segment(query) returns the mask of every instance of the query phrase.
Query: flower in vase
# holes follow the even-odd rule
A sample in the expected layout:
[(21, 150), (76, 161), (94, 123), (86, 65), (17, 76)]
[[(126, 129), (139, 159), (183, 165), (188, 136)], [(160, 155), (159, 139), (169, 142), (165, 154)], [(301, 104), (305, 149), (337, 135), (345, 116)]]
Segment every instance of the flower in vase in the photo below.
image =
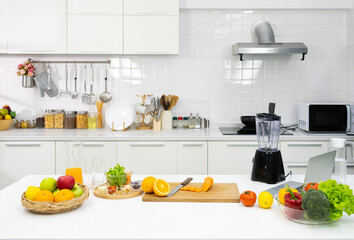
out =
[(26, 72), (23, 68), (20, 72), (20, 74), (24, 75), (25, 73), (26, 75)]
[(20, 69), (24, 66), (21, 64), (18, 65), (18, 70), (22, 70)]
[(34, 75), (33, 72), (28, 72), (28, 76), (32, 77)]

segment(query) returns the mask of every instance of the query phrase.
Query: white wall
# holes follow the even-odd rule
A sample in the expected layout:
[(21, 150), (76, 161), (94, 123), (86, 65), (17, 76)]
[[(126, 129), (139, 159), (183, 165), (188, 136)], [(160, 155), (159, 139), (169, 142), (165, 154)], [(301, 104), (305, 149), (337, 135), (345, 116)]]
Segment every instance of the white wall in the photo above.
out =
[[(136, 94), (147, 93), (159, 94), (168, 93), (179, 95), (180, 101), (175, 109), (176, 115), (187, 115), (191, 112), (210, 118), (212, 123), (221, 122), (239, 122), (239, 116), (267, 110), (268, 101), (277, 102), (276, 112), (282, 115), (284, 122), (291, 123), (296, 122), (296, 104), (300, 102), (337, 102), (354, 101), (350, 92), (354, 85), (346, 83), (347, 76), (346, 57), (347, 33), (346, 10), (275, 10), (253, 11), (225, 10), (216, 11), (210, 10), (182, 10), (180, 21), (180, 56), (119, 56), (120, 68), (117, 78), (111, 77), (109, 87), (113, 93), (114, 101), (126, 101), (133, 102)], [(88, 108), (75, 100), (60, 98), (40, 98), (38, 89), (22, 89), (20, 78), (16, 76), (16, 66), (29, 56), (17, 56), (1, 55), (0, 60), (0, 105), (9, 104), (18, 112), (28, 107), (34, 111), (47, 108), (82, 109)], [(273, 25), (277, 41), (304, 42), (309, 48), (309, 53), (305, 61), (300, 61), (300, 56), (245, 57), (245, 62), (240, 62), (238, 56), (232, 56), (231, 45), (236, 42), (244, 42), (255, 41), (251, 31), (252, 22), (260, 19), (266, 19)], [(39, 59), (105, 59), (109, 57), (89, 56), (85, 57), (69, 56), (30, 56)], [(64, 65), (52, 65), (58, 70), (55, 79), (59, 84), (64, 89)], [(95, 86), (95, 93), (103, 92), (103, 79), (101, 70), (99, 86)], [(354, 64), (354, 51), (351, 51), (352, 60)]]
[(347, 23), (346, 21), (347, 27), (347, 78), (346, 91), (347, 101), (354, 102), (354, 9), (352, 9), (347, 11)]

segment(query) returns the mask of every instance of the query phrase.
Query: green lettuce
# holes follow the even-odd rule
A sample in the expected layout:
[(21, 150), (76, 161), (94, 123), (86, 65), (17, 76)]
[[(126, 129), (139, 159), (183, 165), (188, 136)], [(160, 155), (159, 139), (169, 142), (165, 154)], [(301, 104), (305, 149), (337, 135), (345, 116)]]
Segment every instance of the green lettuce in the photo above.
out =
[(107, 180), (107, 181), (111, 186), (115, 186), (119, 187), (123, 185), (127, 182), (127, 176), (126, 178), (125, 168), (120, 166), (118, 163), (114, 168), (110, 168), (109, 171), (106, 172)]
[(354, 199), (353, 190), (348, 187), (350, 186), (342, 184), (337, 184), (336, 180), (328, 180), (324, 182), (320, 182), (318, 190), (320, 190), (324, 192), (331, 203), (330, 213), (330, 217), (334, 220), (336, 220), (342, 217), (344, 211), (349, 217), (349, 215), (354, 214)]

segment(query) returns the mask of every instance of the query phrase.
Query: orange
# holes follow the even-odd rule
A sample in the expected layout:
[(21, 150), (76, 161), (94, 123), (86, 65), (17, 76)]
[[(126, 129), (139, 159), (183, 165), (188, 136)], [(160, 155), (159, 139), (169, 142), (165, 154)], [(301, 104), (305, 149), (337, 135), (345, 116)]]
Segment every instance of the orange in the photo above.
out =
[(157, 179), (154, 183), (153, 189), (154, 193), (158, 196), (166, 196), (170, 191), (170, 187), (169, 185), (165, 180), (161, 179)]
[(45, 201), (54, 202), (54, 195), (48, 190), (42, 190), (38, 192), (34, 198), (34, 201), (38, 201), (43, 202)]
[(67, 201), (71, 199), (75, 198), (75, 197), (74, 193), (71, 190), (65, 189), (61, 190), (55, 195), (55, 202), (58, 202)]
[(156, 180), (156, 179), (157, 178), (149, 176), (151, 177), (146, 177), (143, 181), (141, 186), (142, 190), (146, 193), (153, 193), (153, 189), (154, 183)]

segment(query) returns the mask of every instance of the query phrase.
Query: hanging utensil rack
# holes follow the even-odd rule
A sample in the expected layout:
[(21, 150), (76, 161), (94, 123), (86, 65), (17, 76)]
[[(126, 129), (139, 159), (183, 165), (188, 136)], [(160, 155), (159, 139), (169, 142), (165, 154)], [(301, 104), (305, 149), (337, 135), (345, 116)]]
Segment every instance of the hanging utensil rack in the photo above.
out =
[(80, 61), (82, 60), (76, 61), (71, 60), (69, 61), (52, 60), (54, 61), (47, 60), (49, 61), (43, 60), (44, 61), (40, 60), (40, 61), (29, 58), (28, 61), (32, 63), (38, 63), (60, 64), (75, 64), (79, 63), (84, 64), (110, 64), (112, 60), (108, 59), (104, 61), (103, 60), (99, 61)]

